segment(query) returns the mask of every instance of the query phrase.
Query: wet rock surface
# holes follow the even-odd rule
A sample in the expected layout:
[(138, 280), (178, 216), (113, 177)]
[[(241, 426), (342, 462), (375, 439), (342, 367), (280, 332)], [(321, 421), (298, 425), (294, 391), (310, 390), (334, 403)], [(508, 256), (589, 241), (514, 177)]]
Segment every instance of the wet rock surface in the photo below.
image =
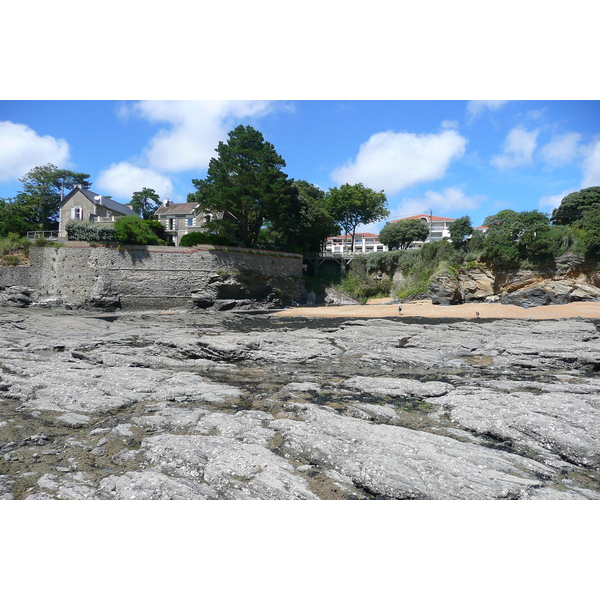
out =
[(70, 310), (8, 307), (0, 315), (0, 499), (600, 499), (600, 337), (596, 322), (580, 319), (552, 321), (416, 319), (324, 319), (213, 311), (102, 314)]

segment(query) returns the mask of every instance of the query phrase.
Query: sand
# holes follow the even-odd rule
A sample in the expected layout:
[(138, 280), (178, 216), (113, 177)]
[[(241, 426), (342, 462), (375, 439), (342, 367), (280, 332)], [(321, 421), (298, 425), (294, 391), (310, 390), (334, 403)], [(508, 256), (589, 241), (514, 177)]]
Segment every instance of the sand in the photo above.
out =
[[(527, 309), (517, 306), (494, 303), (467, 303), (459, 305), (447, 306), (434, 305), (428, 300), (403, 303), (402, 315), (407, 317), (452, 318), (475, 319), (479, 312), (479, 318), (505, 318), (538, 320), (543, 319), (564, 319), (578, 317), (600, 319), (600, 302), (578, 302), (561, 305), (553, 305), (534, 307)], [(397, 303), (391, 304), (386, 303), (391, 299), (378, 299), (369, 301), (366, 305), (320, 306), (305, 306), (295, 307), (276, 313), (277, 315), (294, 316), (335, 317), (395, 317), (399, 316)]]

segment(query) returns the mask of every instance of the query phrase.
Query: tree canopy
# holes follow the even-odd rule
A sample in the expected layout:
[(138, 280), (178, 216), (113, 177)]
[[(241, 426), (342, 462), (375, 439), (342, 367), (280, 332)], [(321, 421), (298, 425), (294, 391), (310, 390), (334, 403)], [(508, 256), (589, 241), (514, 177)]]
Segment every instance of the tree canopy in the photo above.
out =
[(213, 230), (245, 245), (257, 244), (262, 227), (270, 224), (276, 231), (296, 233), (300, 217), (300, 205), (297, 194), (282, 169), (286, 164), (272, 144), (264, 140), (263, 135), (250, 126), (239, 125), (228, 134), (228, 141), (217, 144), (217, 157), (210, 160), (206, 178), (202, 180), (191, 180), (197, 192), (188, 196), (188, 201), (195, 201), (218, 216), (210, 222)]
[(296, 189), (301, 207), (302, 215), (302, 234), (301, 238), (303, 250), (309, 252), (317, 252), (321, 250), (322, 243), (327, 237), (339, 234), (340, 230), (339, 226), (329, 211), (325, 198), (326, 194), (323, 190), (312, 184), (304, 180), (294, 180), (292, 186)]
[(154, 214), (161, 205), (160, 197), (154, 189), (144, 187), (141, 191), (137, 191), (132, 194), (132, 199), (129, 205), (143, 220), (154, 219)]
[(379, 238), (382, 243), (388, 246), (389, 250), (398, 249), (407, 249), (414, 241), (424, 241), (429, 236), (429, 228), (427, 224), (420, 219), (403, 219), (403, 220), (387, 223), (380, 232)]
[(559, 206), (553, 210), (551, 219), (553, 224), (558, 225), (569, 225), (581, 220), (585, 211), (591, 209), (600, 208), (600, 186), (596, 186), (583, 189), (569, 194), (563, 198)]
[(59, 219), (60, 203), (66, 189), (73, 188), (77, 183), (87, 188), (91, 185), (89, 181), (91, 175), (58, 168), (50, 163), (46, 165), (35, 167), (19, 180), (23, 185), (23, 190), (16, 195), (15, 203), (26, 214), (28, 222), (40, 229), (55, 229)]
[(472, 226), (470, 217), (466, 215), (452, 222), (448, 226), (452, 242), (457, 249), (464, 245), (466, 241), (472, 234), (474, 230)]
[(352, 250), (353, 252), (357, 225), (362, 224), (367, 224), (379, 221), (386, 218), (390, 214), (386, 207), (387, 199), (383, 191), (378, 192), (366, 187), (361, 183), (353, 184), (344, 184), (339, 188), (331, 188), (326, 196), (326, 206), (327, 210), (335, 222), (347, 235), (351, 235), (352, 241)]

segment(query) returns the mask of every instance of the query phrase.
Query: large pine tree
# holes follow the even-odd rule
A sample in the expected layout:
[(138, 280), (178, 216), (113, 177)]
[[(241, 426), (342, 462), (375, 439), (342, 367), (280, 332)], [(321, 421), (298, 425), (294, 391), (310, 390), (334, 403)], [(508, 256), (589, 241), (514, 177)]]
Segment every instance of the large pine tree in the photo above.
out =
[(272, 228), (281, 230), (293, 222), (295, 214), (300, 214), (297, 194), (282, 169), (286, 164), (272, 144), (264, 140), (263, 135), (252, 127), (240, 125), (228, 134), (228, 141), (218, 143), (217, 151), (218, 157), (210, 160), (206, 180), (191, 180), (197, 191), (187, 199), (198, 202), (206, 209), (223, 217), (211, 221), (211, 227), (216, 231), (243, 245), (257, 244), (262, 227), (268, 224)]

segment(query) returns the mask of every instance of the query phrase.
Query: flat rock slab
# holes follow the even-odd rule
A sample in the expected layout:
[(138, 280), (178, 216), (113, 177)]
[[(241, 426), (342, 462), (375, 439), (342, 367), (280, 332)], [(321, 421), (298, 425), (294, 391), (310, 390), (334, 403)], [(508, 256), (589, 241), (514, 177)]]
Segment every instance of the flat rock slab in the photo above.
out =
[(323, 465), (350, 478), (356, 486), (378, 497), (401, 499), (479, 499), (534, 498), (543, 486), (542, 480), (552, 475), (554, 470), (538, 462), (505, 452), (488, 449), (472, 444), (441, 436), (387, 425), (379, 425), (339, 415), (334, 411), (307, 405), (297, 405), (298, 416), (303, 420), (275, 420), (270, 425), (284, 436), (283, 449), (297, 460)]

